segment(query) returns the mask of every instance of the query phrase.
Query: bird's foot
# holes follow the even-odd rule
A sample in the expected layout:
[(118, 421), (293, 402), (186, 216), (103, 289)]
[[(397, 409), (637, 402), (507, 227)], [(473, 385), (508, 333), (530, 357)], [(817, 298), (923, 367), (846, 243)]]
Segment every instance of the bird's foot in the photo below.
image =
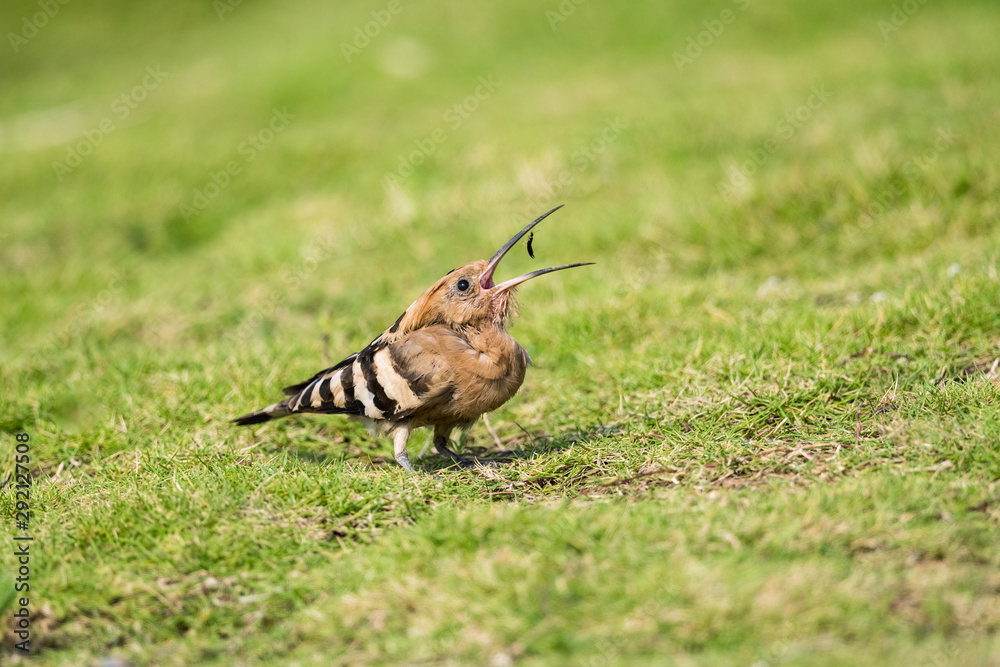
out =
[(411, 473), (415, 473), (415, 471), (411, 464), (405, 451), (403, 453), (395, 455), (396, 460), (407, 472)]
[(498, 465), (495, 461), (488, 459), (482, 459), (478, 458), (474, 459), (470, 459), (463, 457), (450, 450), (441, 453), (451, 459), (456, 466), (463, 469), (471, 469), (479, 466), (488, 467), (495, 467)]
[(448, 440), (446, 436), (439, 434), (435, 434), (434, 441), (434, 445), (438, 453), (449, 458), (457, 467), (465, 469), (473, 468), (477, 466), (495, 467), (497, 465), (494, 461), (487, 459), (468, 459), (461, 456), (452, 450), (447, 446)]
[(475, 462), (469, 460), (446, 448), (445, 447), (443, 452), (439, 448), (439, 452), (450, 459), (454, 464), (460, 468), (468, 469), (475, 466)]

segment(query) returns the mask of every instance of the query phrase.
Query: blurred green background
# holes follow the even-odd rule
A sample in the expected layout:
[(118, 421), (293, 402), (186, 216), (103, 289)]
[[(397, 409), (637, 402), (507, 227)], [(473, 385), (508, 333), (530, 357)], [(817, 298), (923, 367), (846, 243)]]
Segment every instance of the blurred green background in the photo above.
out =
[[(12, 432), (30, 432), (36, 466), (37, 636), (46, 660), (70, 665), (118, 654), (143, 663), (256, 660), (558, 664), (562, 660), (661, 664), (664, 657), (717, 664), (801, 664), (953, 660), (996, 665), (996, 527), (1000, 297), (997, 275), (1000, 130), (1000, 12), (993, 0), (878, 2), (510, 2), (493, 4), (216, 0), (157, 2), (18, 0), (0, 5), (0, 353), (3, 474), (11, 473)], [(526, 453), (496, 471), (410, 480), (386, 463), (389, 449), (341, 419), (292, 419), (254, 431), (233, 429), (225, 420), (271, 402), (288, 385), (365, 345), (431, 283), (456, 265), (487, 256), (529, 220), (560, 203), (567, 206), (537, 229), (534, 261), (521, 249), (505, 260), (500, 277), (561, 263), (595, 261), (592, 267), (540, 279), (521, 290), (522, 316), (513, 332), (536, 360), (521, 394), (492, 418), (505, 447)], [(910, 581), (913, 553), (943, 563), (933, 578)], [(478, 424), (463, 445), (488, 452), (493, 438)], [(838, 453), (822, 463), (793, 453), (829, 445)], [(399, 588), (401, 561), (427, 580)], [(3, 489), (4, 529), (13, 532), (10, 487)], [(212, 601), (208, 579), (233, 595)], [(785, 582), (775, 554), (799, 574)], [(648, 585), (623, 587), (635, 570)]]

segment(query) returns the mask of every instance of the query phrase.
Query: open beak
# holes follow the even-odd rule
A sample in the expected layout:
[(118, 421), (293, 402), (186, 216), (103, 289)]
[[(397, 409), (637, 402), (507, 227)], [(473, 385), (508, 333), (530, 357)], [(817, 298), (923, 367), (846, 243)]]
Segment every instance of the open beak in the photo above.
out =
[(578, 263), (565, 265), (537, 270), (495, 285), (493, 281), (494, 272), (502, 259), (514, 245), (544, 219), (562, 207), (562, 204), (539, 217), (525, 227), (500, 248), (489, 261), (479, 279), (482, 290), (494, 289), (501, 291), (509, 289), (535, 277), (549, 273), (566, 269), (589, 265), (594, 263)]

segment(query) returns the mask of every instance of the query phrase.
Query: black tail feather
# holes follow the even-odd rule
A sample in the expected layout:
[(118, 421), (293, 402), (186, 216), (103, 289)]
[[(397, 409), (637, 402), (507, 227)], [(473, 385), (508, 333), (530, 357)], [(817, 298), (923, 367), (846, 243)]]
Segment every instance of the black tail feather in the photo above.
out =
[(288, 405), (291, 399), (286, 399), (278, 403), (269, 406), (262, 409), (236, 418), (230, 421), (238, 425), (251, 425), (265, 422), (282, 417), (287, 416), (290, 412)]
[(295, 385), (291, 385), (283, 388), (282, 391), (285, 395), (293, 396), (298, 394), (309, 385), (313, 382), (315, 378), (310, 379)]
[(231, 420), (231, 422), (237, 425), (244, 426), (266, 422), (276, 418), (276, 417), (264, 411), (258, 411), (241, 416)]

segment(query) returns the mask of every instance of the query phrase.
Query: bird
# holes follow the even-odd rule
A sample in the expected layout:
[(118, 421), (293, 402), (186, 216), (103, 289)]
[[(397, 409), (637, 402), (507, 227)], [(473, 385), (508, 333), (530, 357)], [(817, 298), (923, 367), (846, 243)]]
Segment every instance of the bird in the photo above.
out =
[(512, 398), (522, 385), (530, 359), (527, 351), (506, 331), (518, 308), (514, 296), (517, 286), (543, 274), (594, 264), (576, 263), (536, 270), (497, 284), (493, 276), (501, 260), (522, 237), (562, 206), (558, 206), (534, 220), (505, 243), (489, 260), (477, 260), (451, 270), (418, 297), (390, 326), (362, 349), (305, 381), (283, 388), (284, 400), (231, 420), (237, 425), (248, 426), (299, 413), (340, 414), (362, 422), (373, 435), (391, 435), (395, 459), (407, 472), (414, 472), (406, 451), (411, 431), (423, 427), (433, 427), (433, 442), (436, 450), (461, 468), (474, 465), (448, 447), (452, 430), (470, 428), (483, 414), (495, 410)]

